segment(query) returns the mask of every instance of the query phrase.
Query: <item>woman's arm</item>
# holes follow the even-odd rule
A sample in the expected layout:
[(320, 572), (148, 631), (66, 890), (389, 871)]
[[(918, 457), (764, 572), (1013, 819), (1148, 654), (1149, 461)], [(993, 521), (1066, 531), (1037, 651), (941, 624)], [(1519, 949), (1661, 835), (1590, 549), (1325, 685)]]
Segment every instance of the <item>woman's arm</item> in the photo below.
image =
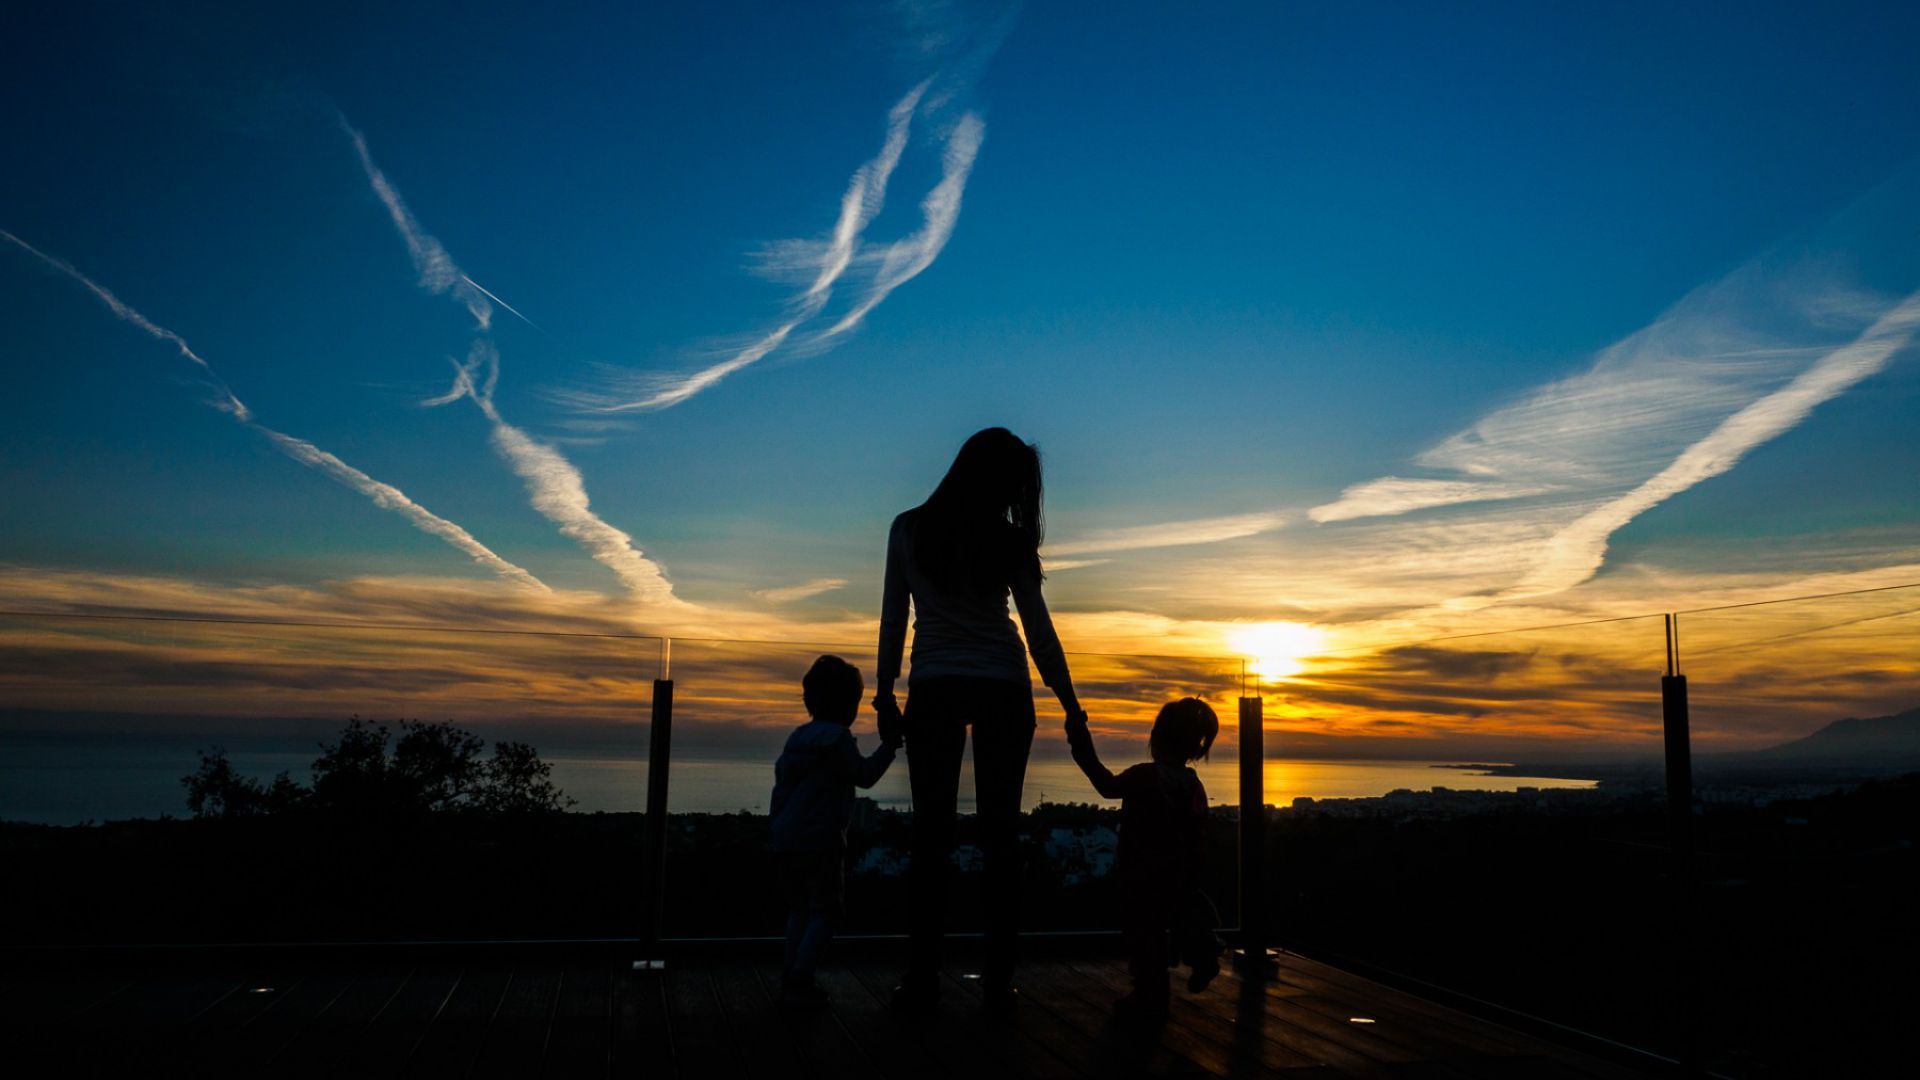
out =
[(1085, 713), (1077, 711), (1067, 719), (1066, 729), (1074, 761), (1102, 797), (1111, 799), (1123, 797), (1118, 777), (1105, 767), (1094, 748)]
[(885, 563), (882, 605), (880, 614), (876, 682), (876, 706), (893, 700), (893, 687), (899, 675), (907, 630), (910, 597), (906, 574), (905, 532), (901, 518), (895, 518), (889, 533)]
[(1079, 705), (1062, 645), (1053, 626), (1041, 588), (1037, 565), (1034, 569), (1017, 573), (1010, 586), (1029, 650), (1045, 684), (1052, 689), (1069, 718), (1079, 715), (1084, 719), (1084, 714)]

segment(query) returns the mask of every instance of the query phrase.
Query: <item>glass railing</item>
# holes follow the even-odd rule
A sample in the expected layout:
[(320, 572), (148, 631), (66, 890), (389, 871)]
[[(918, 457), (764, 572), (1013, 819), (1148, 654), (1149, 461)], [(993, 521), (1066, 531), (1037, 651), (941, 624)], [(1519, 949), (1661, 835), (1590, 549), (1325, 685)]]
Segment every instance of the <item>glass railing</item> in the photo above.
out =
[(168, 616), (0, 616), (0, 838), (9, 872), (4, 935), (15, 944), (588, 937), (631, 932), (642, 831), (635, 815), (645, 770), (648, 707), (663, 643), (647, 637)]
[[(808, 667), (821, 655), (838, 655), (863, 672), (871, 699), (874, 657), (871, 645), (673, 640), (674, 703), (667, 888), (663, 931), (666, 937), (729, 937), (779, 934), (784, 915), (769, 900), (776, 877), (768, 843), (768, 814), (776, 760), (792, 730), (806, 719), (799, 684)], [(1023, 783), (1021, 836), (1024, 858), (1022, 925), (1034, 931), (1115, 929), (1120, 923), (1111, 871), (1117, 837), (1118, 804), (1100, 798), (1069, 757), (1058, 703), (1034, 678), (1037, 725)], [(1146, 734), (1159, 703), (1188, 695), (1210, 699), (1228, 729), (1201, 773), (1216, 803), (1234, 798), (1232, 724), (1241, 663), (1238, 659), (1069, 653), (1071, 669), (1105, 763), (1115, 771), (1146, 759)], [(858, 791), (848, 842), (848, 884), (842, 933), (903, 933), (907, 930), (906, 870), (911, 854), (911, 764), (903, 752), (871, 788)], [(979, 930), (983, 855), (977, 832), (973, 754), (969, 744), (958, 777), (953, 893), (947, 927), (961, 933)], [(1224, 821), (1212, 866), (1230, 919), (1234, 868), (1231, 822)], [(862, 754), (878, 746), (874, 715), (865, 705), (853, 731)], [(897, 691), (903, 703), (911, 699), (910, 672)]]
[[(1660, 677), (1663, 671), (1664, 625), (1658, 617), (1371, 646), (1314, 658), (1299, 675), (1267, 690), (1269, 774), (1276, 773), (1270, 893), (1279, 940), (1303, 952), (1413, 983), (1439, 987), (1610, 1039), (1659, 1049), (1669, 1042), (1667, 976), (1656, 897), (1670, 871), (1662, 806)], [(1340, 798), (1337, 783), (1356, 776), (1392, 791), (1383, 797)]]
[(1853, 1059), (1861, 1047), (1882, 1047), (1907, 1021), (1903, 1005), (1882, 990), (1884, 978), (1913, 960), (1910, 929), (1916, 862), (1913, 825), (1920, 813), (1920, 609), (1920, 586), (1684, 613), (1678, 617), (1681, 666), (1688, 677), (1694, 738), (1697, 900), (1690, 914), (1700, 989), (1700, 1050), (1710, 1067), (1735, 1075), (1864, 1075), (1874, 1070)]

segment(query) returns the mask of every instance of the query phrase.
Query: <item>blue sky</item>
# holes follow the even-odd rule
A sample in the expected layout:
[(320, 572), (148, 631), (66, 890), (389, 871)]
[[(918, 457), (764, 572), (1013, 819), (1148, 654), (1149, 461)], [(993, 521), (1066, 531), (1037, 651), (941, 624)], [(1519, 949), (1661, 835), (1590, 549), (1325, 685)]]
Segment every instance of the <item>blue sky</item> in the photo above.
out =
[[(886, 519), (923, 496), (966, 433), (1001, 422), (1044, 447), (1058, 564), (1050, 590), (1082, 646), (1168, 639), (1218, 648), (1223, 625), (1264, 618), (1335, 624), (1586, 615), (1898, 578), (1920, 567), (1916, 357), (1901, 304), (1920, 284), (1920, 74), (1910, 60), (1920, 14), (1905, 5), (1740, 7), (1485, 5), (971, 5), (366, 6), (271, 12), (62, 4), (24, 13), (4, 49), (0, 225), (191, 344), (263, 424), (386, 484), (579, 604), (618, 597), (624, 625), (843, 637), (872, 622)], [(161, 579), (181, 583), (173, 603), (229, 604), (234, 589), (286, 585), (323, 610), (342, 581), (459, 582), (492, 604), (513, 582), (207, 402), (192, 365), (22, 247), (1, 244), (0, 555), (16, 598), (138, 602)], [(801, 343), (880, 290), (888, 247), (925, 235), (923, 208), (965, 123), (983, 133), (945, 244), (847, 332), (811, 349), (785, 347), (664, 409), (594, 410), (727, 358), (792, 317), (857, 171), (884, 153), (891, 109), (923, 82), (890, 183), (830, 301), (793, 330)], [(455, 295), (428, 292), (340, 121), (345, 118), (419, 223), (470, 276), (539, 325), (495, 309), (484, 333)], [(671, 585), (671, 603), (638, 588), (527, 487), (555, 456), (579, 473), (595, 520), (624, 533)], [(497, 423), (465, 400), (423, 409), (480, 339), (498, 350)], [(1880, 351), (1802, 393), (1793, 381), (1861, 339)], [(500, 448), (500, 423), (521, 434), (545, 466)], [(755, 273), (771, 251), (790, 276)]]

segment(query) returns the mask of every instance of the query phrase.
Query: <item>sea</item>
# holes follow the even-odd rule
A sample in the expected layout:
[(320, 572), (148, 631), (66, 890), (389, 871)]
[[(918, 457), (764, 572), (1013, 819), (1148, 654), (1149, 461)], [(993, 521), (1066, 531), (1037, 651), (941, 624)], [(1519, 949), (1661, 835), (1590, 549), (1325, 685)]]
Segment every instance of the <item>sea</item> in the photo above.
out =
[[(181, 778), (198, 767), (191, 749), (96, 746), (79, 753), (71, 746), (10, 745), (0, 757), (0, 820), (62, 825), (187, 814)], [(1521, 788), (1591, 788), (1596, 781), (1489, 774), (1484, 764), (1419, 761), (1273, 759), (1265, 765), (1265, 802), (1284, 807), (1300, 796), (1318, 799), (1376, 797), (1397, 789), (1511, 791)], [(669, 771), (669, 809), (674, 812), (765, 812), (774, 778), (770, 760), (688, 756), (675, 758)], [(648, 768), (643, 756), (543, 754), (552, 767), (551, 780), (574, 800), (576, 812), (644, 810)], [(1028, 809), (1042, 802), (1104, 803), (1069, 759), (1036, 757), (1029, 763), (1023, 795)], [(239, 772), (265, 779), (283, 770), (305, 781), (314, 751), (306, 750), (233, 750), (228, 758)], [(1237, 762), (1225, 758), (1196, 764), (1213, 804), (1238, 802)], [(885, 808), (905, 810), (912, 805), (904, 758), (866, 794)], [(963, 768), (959, 810), (971, 813), (973, 787), (969, 764)], [(1117, 770), (1129, 762), (1114, 760), (1107, 764)]]

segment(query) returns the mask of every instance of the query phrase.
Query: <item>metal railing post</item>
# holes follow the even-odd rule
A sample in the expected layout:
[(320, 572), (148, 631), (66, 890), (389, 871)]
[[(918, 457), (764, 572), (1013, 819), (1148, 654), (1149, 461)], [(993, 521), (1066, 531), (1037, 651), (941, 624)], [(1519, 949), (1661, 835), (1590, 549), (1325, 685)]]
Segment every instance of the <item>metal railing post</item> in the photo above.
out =
[(1249, 978), (1265, 978), (1275, 969), (1268, 947), (1266, 870), (1267, 854), (1267, 820), (1264, 791), (1263, 701), (1256, 689), (1255, 695), (1239, 697), (1239, 778), (1240, 800), (1239, 843), (1239, 898), (1241, 942), (1234, 966)]
[(632, 964), (635, 970), (661, 970), (665, 965), (661, 948), (666, 860), (667, 820), (674, 683), (670, 677), (668, 639), (662, 639), (660, 676), (653, 684), (650, 724), (648, 774), (646, 801), (646, 838), (643, 853), (642, 886), (643, 896), (642, 931), (645, 955)]
[(1700, 1074), (1698, 1026), (1700, 1009), (1697, 958), (1693, 947), (1694, 881), (1694, 850), (1693, 795), (1687, 679), (1680, 671), (1677, 615), (1666, 615), (1667, 673), (1661, 680), (1667, 806), (1674, 879), (1670, 925), (1670, 961), (1674, 966), (1680, 1046), (1678, 1055), (1684, 1074)]

